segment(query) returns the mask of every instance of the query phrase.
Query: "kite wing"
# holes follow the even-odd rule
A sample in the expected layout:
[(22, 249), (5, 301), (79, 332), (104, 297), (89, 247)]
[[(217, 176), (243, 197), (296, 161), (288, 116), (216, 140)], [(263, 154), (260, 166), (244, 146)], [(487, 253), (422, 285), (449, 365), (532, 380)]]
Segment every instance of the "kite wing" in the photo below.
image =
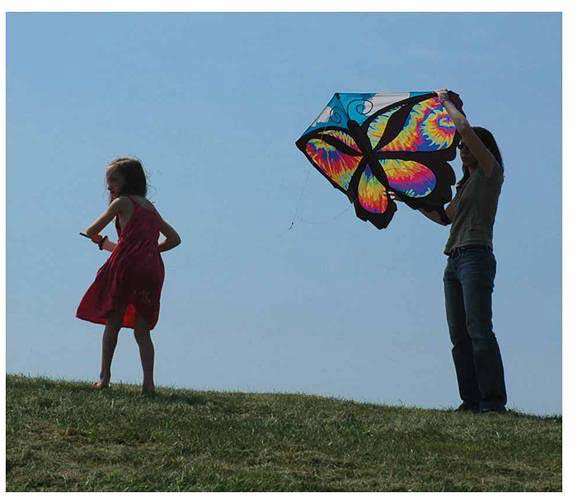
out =
[[(443, 205), (452, 199), (451, 187), (455, 182), (455, 175), (448, 161), (454, 159), (459, 138), (454, 124), (434, 92), (412, 93), (337, 93), (296, 143), (314, 167), (328, 179), (332, 185), (346, 194), (355, 207), (357, 216), (381, 229), (388, 225), (397, 209), (389, 194), (390, 190), (394, 191), (397, 197), (411, 207), (444, 212)], [(451, 94), (458, 103), (457, 94)]]

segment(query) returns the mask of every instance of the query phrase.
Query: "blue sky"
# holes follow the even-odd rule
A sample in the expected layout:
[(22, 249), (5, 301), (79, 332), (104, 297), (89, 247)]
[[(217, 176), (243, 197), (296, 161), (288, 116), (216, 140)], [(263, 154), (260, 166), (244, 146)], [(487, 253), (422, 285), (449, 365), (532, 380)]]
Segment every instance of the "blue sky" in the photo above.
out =
[[(157, 384), (198, 389), (304, 392), (375, 402), (444, 408), (459, 404), (444, 311), (442, 276), (446, 260), (442, 252), (449, 231), (402, 205), (388, 229), (380, 231), (356, 218), (352, 205), (315, 170), (293, 144), (336, 92), (424, 91), (446, 86), (461, 94), (470, 123), (492, 129), (503, 153), (506, 175), (495, 227), (494, 245), (498, 264), (494, 297), (494, 329), (502, 348), (510, 407), (533, 413), (561, 413), (561, 114), (561, 14), (549, 13), (197, 14), (106, 14), (12, 13), (7, 15), (7, 372), (92, 381), (99, 372), (102, 327), (74, 318), (76, 307), (107, 255), (78, 235), (105, 209), (104, 167), (114, 156), (129, 155), (140, 157), (150, 177), (150, 199), (181, 235), (182, 245), (163, 255), (166, 271), (159, 324), (154, 331)], [(113, 381), (139, 382), (142, 374), (132, 331), (122, 330), (113, 366)], [(451, 164), (460, 178), (459, 159)], [(115, 234), (111, 224), (104, 233)]]

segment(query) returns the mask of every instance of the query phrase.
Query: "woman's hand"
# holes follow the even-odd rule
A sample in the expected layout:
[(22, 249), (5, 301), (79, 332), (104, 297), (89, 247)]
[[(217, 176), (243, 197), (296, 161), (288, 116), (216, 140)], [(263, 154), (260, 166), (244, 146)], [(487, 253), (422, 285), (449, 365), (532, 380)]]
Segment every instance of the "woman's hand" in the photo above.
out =
[(449, 99), (449, 93), (448, 89), (444, 88), (445, 89), (439, 89), (434, 91), (442, 103), (443, 102)]
[(465, 116), (462, 111), (462, 101), (457, 93), (455, 93), (446, 89), (439, 89), (434, 91), (438, 97), (444, 108), (454, 123), (458, 131), (465, 141), (464, 136), (463, 135), (470, 126)]
[(99, 244), (102, 239), (103, 239), (102, 235), (98, 234), (96, 234), (90, 237), (90, 238), (94, 243)]
[(388, 195), (390, 199), (396, 202), (402, 202), (403, 200), (399, 198), (399, 197), (396, 192), (392, 191), (393, 190), (388, 190)]

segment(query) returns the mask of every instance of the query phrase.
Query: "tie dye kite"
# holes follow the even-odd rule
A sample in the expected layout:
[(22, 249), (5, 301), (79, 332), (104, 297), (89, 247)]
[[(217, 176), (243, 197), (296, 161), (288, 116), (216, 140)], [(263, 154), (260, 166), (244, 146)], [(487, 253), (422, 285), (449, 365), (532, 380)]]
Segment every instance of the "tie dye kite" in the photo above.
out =
[[(451, 185), (455, 183), (454, 171), (447, 162), (455, 158), (459, 138), (454, 124), (434, 92), (413, 92), (409, 93), (336, 93), (327, 106), (296, 143), (314, 167), (326, 177), (334, 187), (345, 193), (354, 205), (358, 217), (381, 229), (388, 226), (396, 210), (395, 202), (390, 198), (390, 191), (394, 191), (396, 197), (414, 209), (422, 208), (428, 211), (436, 210), (445, 217), (443, 205), (452, 199)], [(461, 102), (455, 93), (450, 93), (451, 100), (461, 109)]]

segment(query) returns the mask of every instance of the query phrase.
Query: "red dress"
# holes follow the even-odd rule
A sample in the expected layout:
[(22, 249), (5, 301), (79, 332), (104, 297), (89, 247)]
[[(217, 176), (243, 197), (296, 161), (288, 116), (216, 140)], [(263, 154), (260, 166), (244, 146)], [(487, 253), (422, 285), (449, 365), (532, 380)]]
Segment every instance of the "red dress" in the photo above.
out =
[(127, 305), (123, 318), (122, 327), (134, 328), (137, 313), (143, 317), (149, 330), (154, 328), (159, 317), (160, 299), (164, 276), (164, 267), (158, 246), (160, 230), (160, 218), (155, 210), (144, 208), (129, 196), (134, 205), (134, 212), (122, 232), (117, 216), (115, 222), (119, 240), (116, 246), (106, 262), (98, 271), (94, 281), (82, 299), (77, 310), (76, 317), (98, 324), (107, 324), (109, 313), (122, 303)]

